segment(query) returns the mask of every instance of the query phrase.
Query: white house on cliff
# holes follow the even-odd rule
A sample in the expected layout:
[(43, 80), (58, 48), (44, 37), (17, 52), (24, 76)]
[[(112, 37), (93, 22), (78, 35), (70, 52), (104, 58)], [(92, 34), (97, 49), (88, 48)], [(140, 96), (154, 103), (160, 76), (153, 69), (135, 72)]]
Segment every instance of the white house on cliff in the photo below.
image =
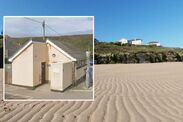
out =
[(120, 42), (122, 44), (127, 44), (128, 42), (128, 40), (124, 38), (121, 39), (117, 42)]
[[(143, 40), (141, 39), (134, 39), (128, 40), (124, 38), (121, 39), (117, 42), (120, 42), (122, 44), (126, 44), (139, 45), (143, 45)], [(160, 42), (158, 41), (152, 41), (150, 42), (146, 45), (150, 45), (161, 46)]]
[(128, 44), (126, 43), (136, 45), (140, 45), (144, 42), (143, 41), (142, 39), (136, 39), (128, 40), (124, 38), (121, 39), (117, 42), (120, 42), (122, 44)]
[(160, 42), (156, 41), (152, 41), (148, 43), (150, 45), (161, 46)]
[(143, 41), (142, 39), (131, 39), (133, 40), (129, 40), (129, 43), (135, 45), (142, 45)]

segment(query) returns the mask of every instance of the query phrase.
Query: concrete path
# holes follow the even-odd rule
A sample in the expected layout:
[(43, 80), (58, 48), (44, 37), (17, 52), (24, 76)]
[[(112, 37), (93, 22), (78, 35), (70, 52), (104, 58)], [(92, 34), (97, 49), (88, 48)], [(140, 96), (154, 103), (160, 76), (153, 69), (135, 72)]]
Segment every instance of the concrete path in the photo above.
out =
[(5, 90), (5, 99), (63, 99), (61, 100), (70, 99), (93, 99), (93, 93), (92, 88), (88, 89), (86, 89), (84, 85), (85, 83), (86, 82), (82, 82), (75, 87), (71, 87), (67, 89), (63, 92), (57, 91), (51, 91), (50, 88), (50, 84), (44, 84), (34, 89), (33, 89), (22, 87), (11, 85), (7, 85), (6, 83)]

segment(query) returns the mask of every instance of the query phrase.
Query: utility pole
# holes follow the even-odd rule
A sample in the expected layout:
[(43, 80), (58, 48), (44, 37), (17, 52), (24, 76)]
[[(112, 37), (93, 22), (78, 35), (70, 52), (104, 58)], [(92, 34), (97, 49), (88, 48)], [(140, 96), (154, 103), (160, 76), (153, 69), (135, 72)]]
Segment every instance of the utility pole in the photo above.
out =
[(87, 62), (86, 76), (86, 87), (89, 88), (92, 84), (93, 80), (92, 82), (93, 79), (92, 78), (92, 72), (93, 72), (91, 67), (90, 66), (90, 51), (86, 51), (86, 55), (87, 59), (86, 64)]
[(44, 20), (42, 24), (43, 28), (43, 39), (45, 42), (45, 22)]

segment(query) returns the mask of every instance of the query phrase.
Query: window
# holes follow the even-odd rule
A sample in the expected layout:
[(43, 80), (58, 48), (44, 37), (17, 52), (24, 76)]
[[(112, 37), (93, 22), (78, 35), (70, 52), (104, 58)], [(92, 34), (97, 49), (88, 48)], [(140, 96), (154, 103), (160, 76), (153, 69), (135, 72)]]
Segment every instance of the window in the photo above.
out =
[(56, 54), (52, 54), (52, 57), (56, 57)]

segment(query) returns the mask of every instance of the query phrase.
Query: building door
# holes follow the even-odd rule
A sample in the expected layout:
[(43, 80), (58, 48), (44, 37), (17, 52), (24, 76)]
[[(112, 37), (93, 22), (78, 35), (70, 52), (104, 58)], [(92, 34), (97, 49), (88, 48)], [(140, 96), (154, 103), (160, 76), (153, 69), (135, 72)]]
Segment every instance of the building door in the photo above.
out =
[(61, 90), (62, 92), (63, 88), (63, 85), (62, 87), (63, 82), (62, 79), (63, 79), (62, 75), (63, 77), (63, 69), (62, 71), (63, 68), (62, 67), (63, 65), (59, 63), (53, 63), (51, 66), (51, 89), (54, 90)]
[(41, 65), (41, 82), (44, 83), (45, 83), (46, 77), (46, 62), (42, 62)]

